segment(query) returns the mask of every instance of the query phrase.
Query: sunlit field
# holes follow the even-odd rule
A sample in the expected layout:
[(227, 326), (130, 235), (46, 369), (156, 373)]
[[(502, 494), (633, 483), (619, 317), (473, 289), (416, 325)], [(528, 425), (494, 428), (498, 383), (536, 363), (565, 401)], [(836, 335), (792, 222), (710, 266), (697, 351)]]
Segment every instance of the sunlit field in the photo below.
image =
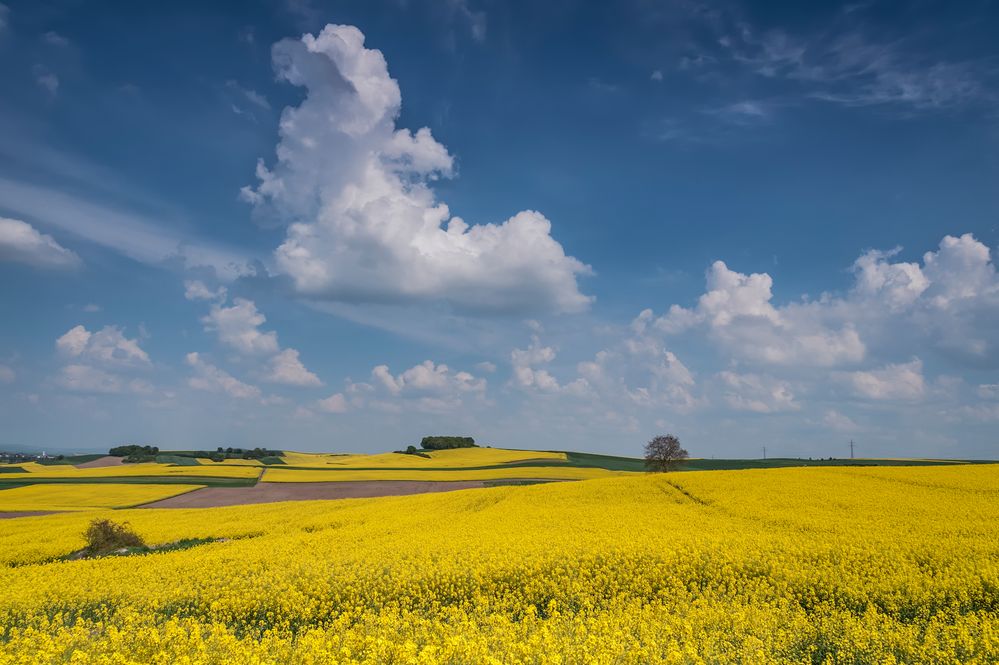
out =
[(440, 481), (535, 479), (564, 480), (577, 480), (595, 478), (610, 477), (627, 473), (598, 468), (517, 466), (508, 468), (496, 467), (477, 469), (464, 469), (456, 467), (451, 469), (441, 470), (415, 468), (407, 469), (352, 469), (348, 467), (338, 470), (288, 469), (278, 467), (268, 468), (261, 479), (267, 482), (322, 482), (411, 480)]
[[(424, 495), (191, 510), (131, 510), (80, 512), (6, 520), (0, 533), (0, 662), (180, 662), (557, 663), (771, 663), (996, 662), (999, 657), (999, 467), (990, 464), (915, 468), (815, 468), (646, 474), (526, 487), (500, 487)], [(183, 551), (77, 561), (57, 560), (84, 545), (81, 533), (96, 515), (127, 522), (152, 545), (192, 538), (227, 538)]]
[(37, 511), (65, 511), (128, 507), (163, 499), (201, 488), (197, 485), (165, 484), (118, 484), (110, 483), (90, 484), (48, 483), (11, 488), (0, 492), (0, 512)]

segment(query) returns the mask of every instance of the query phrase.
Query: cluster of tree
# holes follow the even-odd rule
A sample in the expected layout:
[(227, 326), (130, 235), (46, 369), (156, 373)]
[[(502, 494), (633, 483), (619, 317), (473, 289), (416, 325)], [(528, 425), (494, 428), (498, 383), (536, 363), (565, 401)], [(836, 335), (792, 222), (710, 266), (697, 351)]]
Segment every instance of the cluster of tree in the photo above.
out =
[(222, 461), (226, 459), (238, 458), (250, 460), (260, 460), (267, 457), (277, 457), (281, 455), (282, 451), (276, 450), (270, 450), (258, 447), (251, 449), (236, 448), (230, 447), (224, 448), (220, 446), (214, 453), (207, 453), (203, 456), (208, 457), (214, 461)]
[(651, 471), (663, 472), (675, 470), (681, 462), (689, 457), (688, 452), (681, 447), (679, 439), (671, 434), (657, 436), (647, 443), (645, 447), (645, 466)]
[(109, 455), (113, 456), (124, 457), (136, 454), (154, 455), (159, 453), (159, 448), (156, 446), (130, 444), (114, 447), (109, 450)]
[(422, 448), (428, 450), (438, 450), (476, 447), (473, 437), (449, 436), (428, 436), (422, 438), (421, 445)]
[(128, 463), (137, 463), (155, 461), (156, 455), (159, 454), (159, 448), (155, 446), (130, 444), (121, 446), (113, 447), (109, 450), (109, 455), (123, 457), (123, 462)]

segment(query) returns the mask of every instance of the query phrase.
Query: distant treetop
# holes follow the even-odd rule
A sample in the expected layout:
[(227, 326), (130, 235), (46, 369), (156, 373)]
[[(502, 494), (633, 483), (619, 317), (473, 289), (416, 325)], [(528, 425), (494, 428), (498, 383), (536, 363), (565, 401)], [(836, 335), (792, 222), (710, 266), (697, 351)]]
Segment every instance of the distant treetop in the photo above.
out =
[(472, 437), (452, 436), (428, 436), (422, 438), (421, 447), (428, 450), (441, 450), (448, 449), (477, 447)]

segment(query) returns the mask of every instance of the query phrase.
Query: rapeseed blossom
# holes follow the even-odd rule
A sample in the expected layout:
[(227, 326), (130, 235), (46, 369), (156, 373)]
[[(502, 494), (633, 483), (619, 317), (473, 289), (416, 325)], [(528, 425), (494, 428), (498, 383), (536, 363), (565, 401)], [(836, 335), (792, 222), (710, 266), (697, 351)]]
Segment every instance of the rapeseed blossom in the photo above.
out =
[[(940, 468), (819, 468), (626, 476), (540, 486), (495, 488), (413, 496), (183, 510), (131, 510), (65, 514), (7, 520), (0, 531), (0, 663), (644, 663), (987, 663), (999, 661), (999, 465)], [(228, 539), (182, 551), (79, 561), (55, 560), (80, 546), (85, 524), (97, 514), (127, 521), (150, 543), (207, 537)]]

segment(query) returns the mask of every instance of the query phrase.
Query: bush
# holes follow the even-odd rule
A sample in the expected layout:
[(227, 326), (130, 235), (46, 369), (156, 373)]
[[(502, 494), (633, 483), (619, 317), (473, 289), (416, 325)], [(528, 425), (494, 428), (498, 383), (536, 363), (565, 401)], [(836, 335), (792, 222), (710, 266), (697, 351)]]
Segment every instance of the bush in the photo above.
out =
[(429, 436), (423, 438), (421, 442), (421, 447), (428, 450), (438, 450), (476, 447), (473, 437), (449, 436)]
[(90, 556), (94, 556), (108, 554), (123, 548), (146, 547), (143, 539), (132, 530), (127, 523), (119, 524), (107, 519), (94, 519), (84, 533), (87, 544), (85, 552)]

